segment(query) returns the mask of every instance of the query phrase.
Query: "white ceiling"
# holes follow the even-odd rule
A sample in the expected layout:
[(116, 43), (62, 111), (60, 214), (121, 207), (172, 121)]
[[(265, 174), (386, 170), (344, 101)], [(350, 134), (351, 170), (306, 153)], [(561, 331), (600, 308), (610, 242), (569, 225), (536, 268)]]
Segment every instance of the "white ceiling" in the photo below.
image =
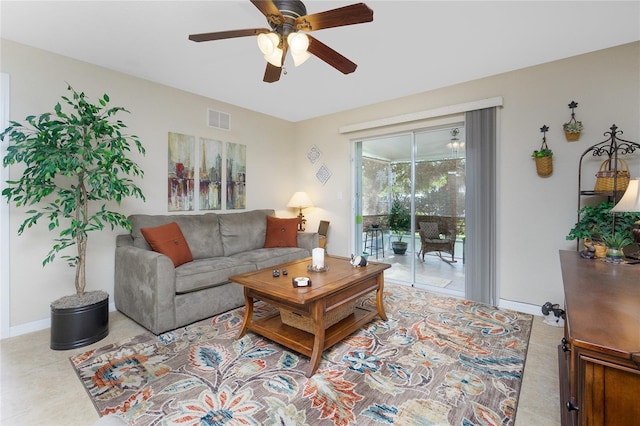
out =
[[(363, 0), (374, 12), (374, 22), (313, 32), (315, 37), (359, 65), (354, 74), (344, 75), (315, 57), (295, 69), (287, 57), (288, 74), (272, 84), (262, 82), (265, 63), (253, 37), (198, 43), (187, 40), (188, 34), (238, 29), (267, 27), (265, 17), (247, 0), (233, 1), (13, 1), (1, 0), (1, 37), (43, 49), (294, 122), (538, 64), (634, 41), (640, 40), (640, 1), (466, 1), (393, 1)], [(358, 2), (306, 0), (307, 12), (311, 14)]]

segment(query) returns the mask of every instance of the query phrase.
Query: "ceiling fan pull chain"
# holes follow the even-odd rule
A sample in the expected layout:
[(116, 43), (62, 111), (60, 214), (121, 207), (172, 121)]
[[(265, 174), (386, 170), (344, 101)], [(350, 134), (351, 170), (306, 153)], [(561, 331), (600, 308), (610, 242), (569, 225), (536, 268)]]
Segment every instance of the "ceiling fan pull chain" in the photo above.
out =
[(285, 66), (283, 64), (282, 69), (282, 71), (284, 75), (287, 75), (287, 71)]

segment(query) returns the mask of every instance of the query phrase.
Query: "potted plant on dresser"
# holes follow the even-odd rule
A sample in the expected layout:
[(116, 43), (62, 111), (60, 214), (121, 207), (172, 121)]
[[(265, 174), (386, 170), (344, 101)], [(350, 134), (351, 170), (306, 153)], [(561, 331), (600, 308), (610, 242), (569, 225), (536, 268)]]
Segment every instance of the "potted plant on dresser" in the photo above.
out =
[[(125, 215), (107, 209), (106, 202), (120, 203), (123, 198), (131, 196), (144, 199), (142, 192), (129, 176), (143, 177), (143, 172), (136, 163), (127, 157), (133, 143), (138, 152), (144, 155), (145, 151), (137, 136), (124, 134), (125, 124), (115, 117), (119, 112), (129, 112), (121, 107), (110, 107), (108, 94), (103, 95), (96, 104), (91, 104), (85, 95), (68, 86), (69, 96), (62, 96), (63, 102), (55, 105), (54, 112), (26, 116), (24, 125), (13, 120), (0, 136), (3, 140), (6, 136), (11, 143), (3, 160), (4, 167), (20, 164), (24, 166), (21, 176), (8, 181), (1, 195), (18, 207), (28, 207), (27, 217), (18, 229), (18, 236), (41, 220), (48, 221), (48, 230), (61, 229), (51, 249), (43, 261), (43, 266), (53, 261), (57, 254), (75, 269), (75, 294), (63, 297), (51, 303), (51, 349), (69, 349), (85, 346), (108, 336), (108, 293), (101, 291), (85, 291), (87, 243), (90, 232), (102, 230), (106, 225), (130, 229), (130, 224)], [(74, 246), (78, 249), (75, 255), (65, 254), (65, 250)], [(69, 112), (65, 112), (62, 105), (66, 105)]]
[(620, 263), (624, 260), (625, 256), (623, 249), (634, 242), (630, 232), (626, 232), (624, 233), (620, 232), (618, 233), (611, 233), (603, 235), (602, 239), (606, 247), (606, 260), (615, 263)]
[(581, 239), (588, 244), (594, 244), (597, 257), (605, 258), (606, 254), (606, 247), (605, 236), (610, 235), (625, 236), (630, 237), (632, 228), (635, 222), (640, 221), (640, 213), (631, 212), (617, 213), (614, 222), (611, 210), (614, 205), (613, 201), (606, 200), (594, 205), (587, 205), (582, 207), (578, 212), (579, 219), (566, 237), (567, 240)]
[(392, 234), (396, 236), (397, 240), (392, 242), (392, 249), (395, 254), (405, 255), (408, 243), (402, 240), (406, 233), (410, 229), (411, 223), (411, 218), (409, 209), (396, 197), (392, 204), (388, 219), (388, 225), (392, 232)]

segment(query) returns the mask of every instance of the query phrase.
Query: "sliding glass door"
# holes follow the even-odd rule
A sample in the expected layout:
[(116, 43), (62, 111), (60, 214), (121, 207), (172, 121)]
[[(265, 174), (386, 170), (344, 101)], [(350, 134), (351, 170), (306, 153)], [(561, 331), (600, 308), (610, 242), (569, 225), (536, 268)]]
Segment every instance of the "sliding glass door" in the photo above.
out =
[(442, 292), (464, 295), (465, 233), (465, 174), (466, 166), (464, 138), (464, 125), (460, 123), (454, 126), (435, 128), (357, 141), (355, 167), (357, 228), (355, 237), (356, 245), (372, 259), (389, 263), (393, 266), (385, 274), (385, 279), (402, 284), (436, 288)]

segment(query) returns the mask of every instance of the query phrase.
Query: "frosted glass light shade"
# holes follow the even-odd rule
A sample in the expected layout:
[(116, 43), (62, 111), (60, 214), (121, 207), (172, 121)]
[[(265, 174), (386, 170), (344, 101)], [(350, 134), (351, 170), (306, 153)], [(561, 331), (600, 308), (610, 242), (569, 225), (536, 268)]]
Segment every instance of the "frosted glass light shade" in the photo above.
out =
[(294, 66), (298, 66), (305, 62), (305, 61), (311, 57), (311, 55), (309, 52), (295, 53), (292, 50), (291, 55), (294, 62)]
[(296, 32), (294, 33), (290, 33), (287, 37), (287, 41), (290, 48), (292, 58), (296, 67), (300, 65), (310, 58), (311, 54), (307, 50), (309, 46), (309, 40), (306, 34), (302, 32)]
[(278, 35), (272, 32), (268, 33), (262, 33), (257, 36), (257, 41), (259, 49), (263, 53), (265, 60), (271, 64), (278, 67), (282, 67), (282, 61), (283, 51), (278, 47), (280, 43), (280, 39)]
[(640, 178), (631, 179), (625, 192), (623, 196), (620, 200), (611, 210), (611, 212), (640, 212)]
[(271, 64), (277, 67), (281, 67), (282, 65), (282, 59), (283, 53), (282, 49), (278, 48), (276, 48), (272, 54), (268, 55), (264, 55), (265, 60)]
[(300, 53), (301, 52), (307, 51), (309, 44), (309, 40), (306, 34), (302, 32), (296, 32), (288, 34), (287, 41), (292, 52)]
[(272, 32), (268, 33), (262, 33), (257, 36), (257, 40), (258, 46), (260, 50), (264, 55), (268, 55), (272, 54), (274, 50), (278, 47), (280, 41), (278, 35)]
[(312, 207), (313, 204), (309, 196), (304, 191), (298, 191), (300, 192), (295, 192), (287, 204), (287, 207), (294, 208), (301, 208)]

